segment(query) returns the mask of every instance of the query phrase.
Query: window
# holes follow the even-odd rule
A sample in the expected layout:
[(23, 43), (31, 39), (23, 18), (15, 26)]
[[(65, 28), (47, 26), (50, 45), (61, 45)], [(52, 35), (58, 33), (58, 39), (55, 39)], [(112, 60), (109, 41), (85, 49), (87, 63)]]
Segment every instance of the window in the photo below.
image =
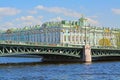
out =
[(70, 36), (68, 36), (68, 41), (70, 41)]
[(64, 35), (64, 41), (66, 41), (66, 35)]
[(72, 41), (74, 41), (74, 36), (72, 36)]

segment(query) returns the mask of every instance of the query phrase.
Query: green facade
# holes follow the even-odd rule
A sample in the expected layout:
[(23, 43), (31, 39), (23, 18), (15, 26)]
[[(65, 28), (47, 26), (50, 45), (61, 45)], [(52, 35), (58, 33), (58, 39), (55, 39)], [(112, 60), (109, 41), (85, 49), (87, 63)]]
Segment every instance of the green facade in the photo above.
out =
[(91, 46), (108, 47), (120, 47), (120, 29), (114, 29), (103, 27), (90, 26), (87, 21), (88, 20), (83, 17), (82, 17), (76, 21), (68, 21), (64, 20), (57, 22), (46, 22), (41, 25), (36, 25), (32, 27), (28, 27), (13, 29), (9, 29), (0, 33), (0, 40), (3, 41), (12, 41), (25, 42), (38, 43), (42, 43), (56, 45), (69, 45), (67, 46), (81, 45), (90, 44)]

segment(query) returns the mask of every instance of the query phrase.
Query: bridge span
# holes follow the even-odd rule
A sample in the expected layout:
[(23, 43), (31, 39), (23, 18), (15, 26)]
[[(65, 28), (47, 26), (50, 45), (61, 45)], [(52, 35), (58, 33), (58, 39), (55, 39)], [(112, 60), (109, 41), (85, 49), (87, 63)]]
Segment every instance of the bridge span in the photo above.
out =
[(32, 57), (33, 56), (35, 56), (42, 57), (42, 61), (81, 61), (90, 62), (94, 60), (98, 60), (101, 59), (99, 60), (111, 59), (115, 57), (117, 57), (117, 59), (120, 59), (120, 49), (116, 48), (101, 48), (89, 47), (89, 48), (85, 46), (74, 47), (56, 46), (41, 45), (37, 45), (23, 44), (9, 44), (1, 43), (0, 46), (0, 56), (22, 56), (20, 55), (28, 56), (28, 55)]

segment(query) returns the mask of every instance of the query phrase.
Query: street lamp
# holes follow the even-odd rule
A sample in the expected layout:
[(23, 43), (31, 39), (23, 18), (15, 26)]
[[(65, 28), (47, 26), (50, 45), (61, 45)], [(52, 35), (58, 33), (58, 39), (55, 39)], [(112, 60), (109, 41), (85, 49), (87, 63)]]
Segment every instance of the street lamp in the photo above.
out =
[(86, 23), (87, 19), (84, 18), (83, 21), (84, 19), (85, 31), (85, 46), (87, 43), (87, 31), (86, 27), (87, 29)]
[(87, 35), (86, 24), (85, 26), (85, 45), (87, 44), (87, 40), (86, 37), (87, 39)]

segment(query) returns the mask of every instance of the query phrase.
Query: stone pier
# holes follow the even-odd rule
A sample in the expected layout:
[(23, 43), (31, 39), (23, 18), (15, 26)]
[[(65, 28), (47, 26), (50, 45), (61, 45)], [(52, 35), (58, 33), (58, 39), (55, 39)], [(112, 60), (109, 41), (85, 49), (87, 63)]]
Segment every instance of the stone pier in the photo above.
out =
[(92, 62), (91, 51), (91, 46), (87, 44), (83, 47), (83, 52), (82, 61), (85, 62), (89, 62), (87, 63)]

